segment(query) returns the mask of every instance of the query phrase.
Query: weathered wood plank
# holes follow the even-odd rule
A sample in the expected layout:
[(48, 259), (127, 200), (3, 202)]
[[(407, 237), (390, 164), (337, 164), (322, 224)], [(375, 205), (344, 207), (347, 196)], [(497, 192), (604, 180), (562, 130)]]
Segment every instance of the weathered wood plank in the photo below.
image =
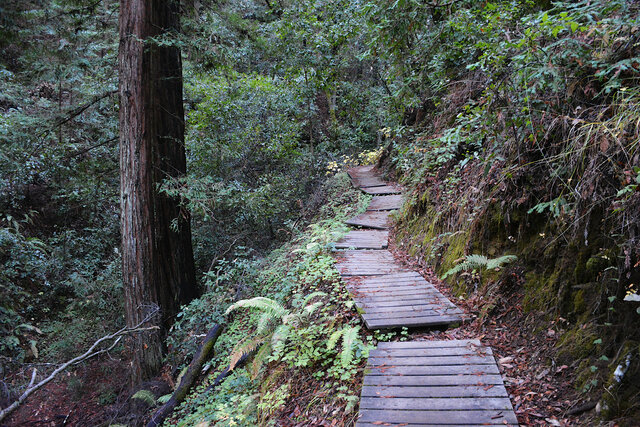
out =
[(458, 356), (469, 355), (490, 356), (494, 355), (489, 347), (450, 347), (448, 348), (395, 348), (391, 349), (385, 348), (382, 349), (378, 348), (370, 351), (369, 356), (372, 357), (378, 357), (392, 355), (395, 357), (418, 357), (441, 356)]
[(386, 422), (391, 423), (412, 424), (441, 425), (452, 425), (459, 424), (467, 426), (474, 425), (496, 425), (517, 424), (517, 420), (514, 413), (508, 410), (476, 410), (454, 411), (425, 410), (419, 411), (387, 410), (381, 410), (371, 409), (360, 413), (362, 414), (357, 425), (361, 422), (368, 423), (382, 423)]
[(507, 398), (410, 398), (384, 398), (362, 397), (360, 401), (360, 409), (374, 409), (413, 410), (454, 410), (459, 411), (482, 410), (489, 410), (493, 409), (502, 410), (512, 410), (511, 401)]
[(364, 213), (345, 221), (345, 224), (357, 227), (360, 227), (385, 230), (389, 228), (390, 224), (390, 216), (392, 211), (368, 211)]
[(451, 340), (445, 341), (441, 340), (427, 341), (429, 340), (419, 341), (389, 342), (379, 342), (376, 349), (393, 349), (422, 348), (449, 348), (470, 347), (472, 348), (481, 346), (480, 340), (476, 339), (465, 340), (461, 339), (462, 340)]
[(444, 297), (441, 297), (436, 294), (431, 293), (426, 295), (407, 295), (392, 297), (386, 296), (368, 297), (362, 296), (356, 299), (356, 303), (360, 302), (365, 306), (373, 306), (386, 307), (410, 305), (418, 303), (426, 303), (445, 306)]
[(454, 324), (461, 323), (463, 319), (458, 315), (441, 315), (437, 316), (418, 317), (406, 318), (395, 318), (370, 320), (364, 317), (363, 318), (368, 329), (389, 329), (407, 327), (435, 327), (448, 326)]
[(403, 195), (386, 195), (384, 196), (374, 196), (371, 201), (368, 207), (367, 206), (367, 211), (379, 211), (396, 210), (401, 208), (403, 204)]
[(427, 308), (423, 310), (417, 310), (409, 311), (405, 310), (405, 306), (393, 312), (382, 312), (372, 313), (366, 310), (363, 310), (362, 316), (368, 320), (379, 320), (391, 318), (395, 320), (399, 318), (426, 317), (430, 316), (455, 315), (460, 315), (461, 311), (455, 307), (443, 308)]
[(336, 249), (350, 248), (357, 249), (386, 249), (388, 245), (388, 236), (389, 232), (385, 230), (353, 230), (335, 244)]
[[(443, 302), (442, 304), (424, 304), (408, 305), (402, 306), (401, 310), (411, 312), (418, 312), (426, 310), (437, 310), (442, 312), (442, 310), (460, 310), (452, 304), (449, 305)], [(396, 307), (380, 307), (373, 305), (367, 305), (357, 304), (357, 307), (364, 313), (369, 314), (373, 314), (388, 315), (391, 313), (397, 312), (400, 310)]]
[(350, 177), (352, 181), (354, 187), (361, 188), (377, 187), (381, 186), (385, 186), (388, 184), (379, 177), (375, 176), (364, 176), (357, 177), (359, 176)]
[(460, 386), (431, 387), (415, 386), (362, 386), (361, 397), (398, 398), (454, 398), (458, 397), (473, 398), (498, 397), (508, 398), (508, 394), (504, 388), (490, 385), (464, 385)]
[(397, 263), (390, 252), (386, 250), (348, 250), (340, 252), (337, 258), (336, 267), (342, 276), (357, 276), (380, 275), (407, 270)]
[(375, 166), (373, 165), (366, 165), (364, 166), (359, 166), (351, 168), (347, 170), (347, 174), (351, 177), (374, 176), (378, 175), (374, 172)]
[(366, 187), (361, 188), (362, 191), (368, 194), (375, 195), (402, 194), (402, 188), (396, 185), (384, 185), (386, 186)]
[(405, 367), (403, 371), (398, 371), (400, 368), (390, 368), (384, 371), (374, 368), (366, 372), (366, 375), (363, 381), (363, 385), (406, 386), (437, 387), (442, 386), (467, 385), (485, 386), (490, 385), (503, 385), (503, 380), (496, 365), (458, 365), (450, 367), (434, 366), (422, 368), (428, 368), (428, 372), (436, 372), (432, 375), (411, 375), (416, 369), (408, 369)]
[(441, 365), (446, 366), (476, 364), (495, 364), (495, 359), (491, 356), (481, 356), (470, 355), (466, 356), (445, 356), (423, 357), (395, 357), (391, 356), (381, 357), (370, 357), (368, 361), (368, 366), (378, 366), (382, 365), (391, 366), (422, 366)]
[(444, 308), (447, 306), (438, 296), (432, 293), (428, 293), (408, 295), (395, 295), (367, 296), (361, 293), (351, 292), (355, 300), (357, 305), (362, 307), (366, 311), (366, 307), (402, 307), (408, 305), (412, 305), (426, 303)]
[[(357, 422), (356, 425), (358, 427), (393, 427), (391, 426), (405, 427), (409, 425), (408, 423), (389, 422), (385, 422), (381, 423), (380, 422), (372, 423), (361, 422)], [(441, 426), (442, 424), (411, 423), (410, 426), (413, 427), (428, 427)], [(499, 422), (500, 423), (488, 424), (490, 423), (475, 424), (478, 425), (499, 425), (503, 427), (517, 427), (517, 425)], [(447, 424), (446, 427), (467, 427), (474, 424)]]
[(393, 296), (395, 297), (410, 296), (415, 296), (420, 295), (426, 298), (431, 297), (439, 297), (439, 293), (434, 289), (425, 287), (412, 289), (396, 290), (391, 288), (383, 289), (363, 289), (355, 287), (350, 287), (351, 293), (355, 296), (365, 298), (369, 298)]
[(419, 283), (411, 283), (389, 284), (365, 285), (355, 284), (348, 281), (347, 287), (360, 290), (363, 292), (388, 291), (392, 290), (399, 291), (414, 291), (424, 289), (428, 289), (440, 295), (440, 292), (436, 288), (429, 284)]

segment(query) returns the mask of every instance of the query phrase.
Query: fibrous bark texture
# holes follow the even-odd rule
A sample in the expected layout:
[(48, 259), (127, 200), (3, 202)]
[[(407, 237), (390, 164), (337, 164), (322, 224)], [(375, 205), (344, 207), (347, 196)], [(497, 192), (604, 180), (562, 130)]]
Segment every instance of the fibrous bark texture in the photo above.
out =
[(183, 176), (187, 170), (184, 143), (184, 113), (182, 101), (182, 68), (180, 50), (166, 41), (179, 31), (179, 3), (173, 0), (120, 0), (120, 45), (119, 58), (121, 206), (121, 220), (123, 275), (127, 325), (135, 325), (150, 312), (159, 307), (159, 316), (152, 321), (161, 327), (160, 332), (143, 334), (132, 340), (134, 382), (148, 379), (157, 373), (161, 365), (163, 336), (180, 306), (197, 296), (191, 239), (189, 212), (180, 207), (179, 200), (159, 192), (159, 186), (166, 178)]

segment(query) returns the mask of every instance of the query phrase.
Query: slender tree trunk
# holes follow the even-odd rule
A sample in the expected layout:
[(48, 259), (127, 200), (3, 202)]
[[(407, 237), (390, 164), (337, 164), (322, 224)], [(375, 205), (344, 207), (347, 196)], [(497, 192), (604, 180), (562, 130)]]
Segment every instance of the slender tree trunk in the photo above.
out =
[(158, 187), (165, 178), (183, 176), (187, 170), (184, 146), (184, 112), (182, 102), (182, 68), (179, 48), (171, 46), (159, 46), (149, 39), (179, 31), (179, 5), (177, 0), (120, 0), (120, 50), (119, 55), (121, 207), (121, 221), (123, 276), (127, 326), (136, 325), (152, 311), (159, 309), (159, 314), (153, 322), (162, 327), (158, 333), (139, 334), (132, 342), (133, 360), (133, 381), (138, 382), (155, 376), (161, 366), (164, 336), (180, 306), (197, 296), (191, 239), (189, 212), (180, 209), (179, 201), (158, 192)]

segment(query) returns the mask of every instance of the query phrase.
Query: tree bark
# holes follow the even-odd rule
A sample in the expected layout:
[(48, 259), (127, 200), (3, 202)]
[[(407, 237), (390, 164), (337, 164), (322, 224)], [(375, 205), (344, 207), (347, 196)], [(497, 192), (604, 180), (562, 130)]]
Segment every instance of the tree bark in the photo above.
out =
[(119, 58), (121, 206), (121, 224), (123, 279), (127, 325), (134, 325), (155, 309), (161, 309), (153, 322), (160, 327), (159, 332), (139, 335), (132, 340), (132, 380), (136, 383), (153, 377), (161, 367), (163, 350), (163, 338), (180, 306), (197, 296), (191, 237), (189, 212), (180, 208), (180, 201), (159, 192), (159, 186), (166, 178), (183, 176), (186, 172), (186, 161), (184, 145), (184, 113), (182, 101), (182, 68), (180, 51), (176, 46), (159, 45), (151, 38), (168, 36), (179, 31), (179, 4), (177, 0), (120, 0), (120, 43)]

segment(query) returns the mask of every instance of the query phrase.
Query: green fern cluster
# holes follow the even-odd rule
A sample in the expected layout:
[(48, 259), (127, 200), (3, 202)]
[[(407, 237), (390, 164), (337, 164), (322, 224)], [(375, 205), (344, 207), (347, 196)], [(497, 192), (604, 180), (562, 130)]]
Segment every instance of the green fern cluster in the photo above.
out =
[(255, 335), (243, 341), (236, 346), (231, 354), (230, 369), (233, 369), (242, 356), (247, 353), (259, 348), (252, 363), (252, 371), (255, 377), (262, 365), (275, 350), (276, 354), (282, 350), (296, 329), (302, 326), (323, 303), (319, 301), (311, 303), (314, 298), (326, 296), (325, 292), (314, 292), (305, 297), (297, 309), (287, 309), (280, 303), (270, 298), (258, 297), (239, 301), (229, 307), (226, 312), (226, 315), (240, 308), (254, 308), (262, 312), (257, 322)]
[(458, 273), (462, 271), (466, 271), (480, 269), (493, 270), (501, 267), (516, 260), (518, 256), (512, 255), (506, 255), (496, 258), (490, 259), (483, 255), (475, 254), (466, 256), (464, 261), (447, 271), (442, 277), (443, 280), (450, 276)]

